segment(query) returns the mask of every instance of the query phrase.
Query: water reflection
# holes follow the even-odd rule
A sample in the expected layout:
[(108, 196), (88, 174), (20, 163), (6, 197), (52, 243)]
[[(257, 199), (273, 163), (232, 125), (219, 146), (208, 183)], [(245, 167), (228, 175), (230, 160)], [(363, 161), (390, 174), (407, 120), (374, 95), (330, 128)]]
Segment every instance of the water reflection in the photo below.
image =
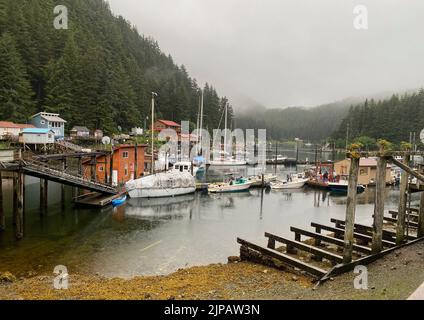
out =
[[(89, 209), (75, 207), (70, 201), (72, 194), (71, 190), (67, 189), (66, 196), (68, 200), (64, 209), (60, 203), (60, 188), (52, 184), (50, 189), (52, 193), (47, 212), (41, 217), (38, 208), (38, 184), (27, 186), (28, 195), (25, 222), (26, 237), (20, 242), (15, 241), (11, 224), (12, 219), (10, 198), (5, 197), (8, 230), (0, 235), (0, 271), (5, 270), (16, 271), (20, 268), (36, 268), (41, 264), (50, 272), (56, 264), (65, 264), (70, 270), (96, 272), (109, 276), (131, 277), (135, 275), (162, 274), (171, 272), (182, 267), (212, 263), (225, 262), (228, 256), (238, 254), (239, 247), (236, 242), (237, 236), (266, 246), (264, 232), (269, 232), (292, 238), (290, 226), (309, 228), (312, 221), (319, 223), (328, 224), (331, 218), (343, 219), (345, 214), (346, 196), (334, 197), (325, 191), (312, 189), (271, 191), (258, 190), (254, 189), (244, 193), (207, 195), (199, 193), (180, 197), (161, 199), (131, 199), (125, 204), (117, 208)], [(369, 188), (362, 194), (358, 195), (358, 204), (356, 212), (356, 221), (368, 225), (372, 224), (373, 205), (375, 197), (375, 189)], [(386, 188), (386, 209), (396, 208), (399, 194), (399, 189)], [(414, 195), (412, 203), (414, 206), (419, 200), (418, 195)], [(58, 198), (53, 197), (56, 192)]]

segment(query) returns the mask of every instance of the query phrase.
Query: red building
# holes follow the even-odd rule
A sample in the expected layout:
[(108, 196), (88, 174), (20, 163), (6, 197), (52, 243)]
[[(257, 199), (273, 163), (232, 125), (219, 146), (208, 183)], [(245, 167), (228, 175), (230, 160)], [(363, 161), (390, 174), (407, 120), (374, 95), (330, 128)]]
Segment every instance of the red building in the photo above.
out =
[(181, 132), (181, 125), (173, 121), (165, 120), (157, 120), (154, 124), (154, 131), (156, 132), (160, 132), (161, 130), (168, 129), (172, 129), (179, 133)]
[(145, 171), (145, 151), (146, 145), (138, 145), (137, 147), (134, 145), (121, 145), (113, 148), (113, 153), (112, 157), (103, 155), (96, 158), (95, 165), (92, 160), (88, 160), (83, 163), (84, 169), (84, 177), (88, 179), (94, 178), (91, 171), (94, 166), (96, 167), (96, 181), (103, 183), (110, 183), (111, 180), (114, 185), (122, 184), (132, 179), (142, 177)]

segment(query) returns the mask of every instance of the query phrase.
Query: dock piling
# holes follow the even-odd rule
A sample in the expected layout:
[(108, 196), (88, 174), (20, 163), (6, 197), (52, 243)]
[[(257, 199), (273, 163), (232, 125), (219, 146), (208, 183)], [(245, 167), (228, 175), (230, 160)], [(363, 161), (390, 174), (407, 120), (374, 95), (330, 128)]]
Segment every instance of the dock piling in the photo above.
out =
[(2, 174), (0, 171), (0, 232), (5, 230), (5, 215), (3, 205), (3, 196), (2, 179)]
[(372, 239), (372, 252), (375, 253), (381, 252), (383, 248), (382, 239), (383, 241), (383, 233), (384, 211), (384, 202), (386, 183), (386, 175), (387, 161), (384, 157), (379, 157), (377, 161), (376, 182), (376, 196), (374, 210), (373, 234)]
[(346, 211), (344, 243), (343, 258), (343, 263), (350, 263), (352, 260), (352, 256), (354, 236), (355, 210), (356, 211), (357, 185), (358, 179), (359, 165), (360, 157), (351, 156), (350, 173), (349, 172), (348, 190)]
[(24, 231), (24, 180), (23, 176), (24, 176), (22, 172), (18, 172), (17, 177), (14, 181), (14, 189), (16, 193), (16, 202), (14, 205), (15, 210), (14, 215), (15, 235), (17, 239), (22, 239)]
[[(403, 243), (405, 239), (405, 231), (407, 200), (407, 192), (409, 176), (407, 171), (403, 170), (401, 174), (400, 189), (399, 207), (398, 212), (398, 219), (396, 231), (397, 233), (396, 240), (396, 244), (399, 245)], [(409, 166), (410, 159), (410, 155), (405, 155), (404, 162), (404, 166)]]

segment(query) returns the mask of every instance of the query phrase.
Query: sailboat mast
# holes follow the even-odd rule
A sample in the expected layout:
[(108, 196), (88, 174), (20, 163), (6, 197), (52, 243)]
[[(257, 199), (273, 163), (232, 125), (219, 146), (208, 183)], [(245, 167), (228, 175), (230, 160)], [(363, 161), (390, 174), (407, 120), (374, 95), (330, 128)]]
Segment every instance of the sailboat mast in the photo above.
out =
[(155, 96), (157, 96), (157, 94), (153, 92), (152, 93), (152, 100), (151, 105), (152, 103), (151, 126), (151, 153), (152, 151), (151, 160), (151, 174), (154, 174), (154, 121), (155, 103)]
[(225, 106), (225, 124), (224, 141), (224, 152), (226, 151), (227, 139), (227, 127), (228, 121), (227, 117), (228, 113), (228, 102)]
[(201, 108), (200, 115), (200, 138), (199, 136), (200, 145), (202, 145), (203, 141), (202, 142), (202, 137), (203, 121), (204, 102), (204, 97), (203, 90), (201, 90), (201, 105), (200, 110)]

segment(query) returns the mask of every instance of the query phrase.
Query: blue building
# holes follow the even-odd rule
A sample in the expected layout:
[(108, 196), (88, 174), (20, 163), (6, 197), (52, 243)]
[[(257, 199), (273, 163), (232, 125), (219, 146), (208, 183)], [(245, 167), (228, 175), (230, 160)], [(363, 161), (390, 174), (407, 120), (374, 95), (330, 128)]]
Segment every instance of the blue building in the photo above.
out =
[(32, 124), (37, 128), (43, 128), (50, 129), (54, 132), (56, 140), (57, 139), (63, 139), (65, 135), (65, 125), (66, 121), (63, 119), (59, 117), (59, 114), (43, 112), (39, 112), (41, 113), (36, 114), (31, 117), (31, 124)]

